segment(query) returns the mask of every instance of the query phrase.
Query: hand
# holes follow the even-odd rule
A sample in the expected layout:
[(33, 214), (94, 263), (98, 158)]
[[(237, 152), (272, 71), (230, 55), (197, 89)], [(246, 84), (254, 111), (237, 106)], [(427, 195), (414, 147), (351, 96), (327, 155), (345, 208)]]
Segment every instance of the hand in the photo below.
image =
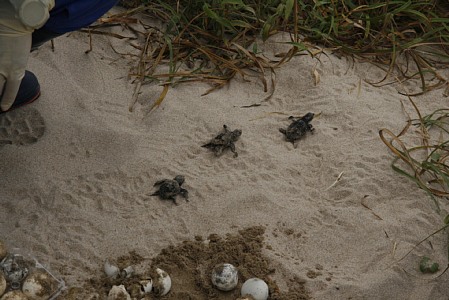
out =
[(17, 95), (26, 68), (31, 46), (31, 33), (25, 35), (15, 36), (7, 36), (1, 34), (1, 26), (0, 29), (0, 111), (8, 111), (13, 104)]

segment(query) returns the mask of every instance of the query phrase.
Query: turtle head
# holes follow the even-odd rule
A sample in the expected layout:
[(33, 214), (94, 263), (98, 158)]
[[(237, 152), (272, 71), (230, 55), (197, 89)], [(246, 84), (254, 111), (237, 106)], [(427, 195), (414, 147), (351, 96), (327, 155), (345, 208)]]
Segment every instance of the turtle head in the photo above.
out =
[(233, 138), (236, 139), (240, 137), (242, 133), (242, 130), (238, 129), (237, 129), (233, 131), (232, 134)]
[(308, 112), (310, 113), (308, 113), (302, 117), (302, 120), (306, 122), (306, 123), (310, 123), (308, 122), (312, 121), (313, 117), (314, 117), (314, 113)]
[(182, 175), (178, 175), (173, 179), (180, 185), (182, 185), (184, 183), (185, 179), (186, 178)]

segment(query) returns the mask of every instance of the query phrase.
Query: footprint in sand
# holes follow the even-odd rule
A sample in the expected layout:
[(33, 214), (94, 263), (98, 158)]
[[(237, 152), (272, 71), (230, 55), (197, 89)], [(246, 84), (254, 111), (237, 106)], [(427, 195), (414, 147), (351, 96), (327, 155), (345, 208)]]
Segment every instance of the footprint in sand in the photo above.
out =
[(45, 123), (43, 118), (37, 110), (32, 108), (24, 108), (22, 109), (17, 109), (7, 113), (0, 114), (0, 147), (7, 144), (22, 145), (26, 145), (36, 143), (43, 135), (45, 131)]

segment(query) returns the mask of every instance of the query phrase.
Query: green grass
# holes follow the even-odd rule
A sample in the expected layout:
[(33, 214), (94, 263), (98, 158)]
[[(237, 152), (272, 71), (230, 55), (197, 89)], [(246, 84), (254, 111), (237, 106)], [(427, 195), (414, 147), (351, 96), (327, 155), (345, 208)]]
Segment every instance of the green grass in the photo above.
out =
[[(408, 120), (407, 124), (400, 133), (396, 135), (388, 129), (381, 129), (379, 132), (381, 139), (392, 152), (396, 156), (392, 163), (392, 168), (399, 174), (409, 179), (415, 183), (417, 187), (425, 191), (433, 200), (437, 211), (443, 218), (443, 225), (435, 231), (420, 241), (398, 261), (403, 259), (407, 256), (419, 246), (437, 234), (445, 231), (449, 226), (449, 216), (447, 211), (440, 209), (439, 199), (448, 199), (449, 193), (449, 109), (439, 109), (427, 115), (422, 116), (417, 106), (409, 96), (409, 99), (417, 114), (417, 118)], [(430, 260), (426, 255), (420, 263), (419, 266), (422, 273), (435, 273), (439, 271), (439, 264)], [(415, 136), (417, 130), (420, 134), (421, 144), (407, 147), (404, 140), (411, 136)], [(446, 266), (437, 277), (443, 275), (449, 268), (449, 251), (448, 254), (448, 261)]]
[[(160, 20), (166, 25), (163, 34), (159, 51), (155, 51), (153, 58), (157, 64), (162, 59), (170, 60), (170, 74), (154, 76), (154, 72), (145, 73), (145, 80), (159, 82), (163, 79), (172, 83), (197, 80), (208, 82), (213, 86), (212, 90), (222, 87), (237, 74), (244, 76), (247, 69), (253, 69), (263, 75), (266, 70), (272, 70), (298, 53), (314, 47), (310, 45), (320, 45), (340, 54), (367, 60), (385, 69), (385, 79), (391, 75), (397, 80), (403, 81), (415, 78), (420, 79), (421, 93), (447, 84), (446, 79), (437, 70), (446, 67), (444, 60), (449, 61), (447, 50), (449, 39), (449, 19), (446, 12), (449, 11), (449, 4), (442, 0), (434, 1), (364, 1), (298, 0), (231, 0), (139, 1), (123, 1), (127, 5), (142, 4), (133, 12), (139, 12)], [(284, 53), (281, 62), (263, 60), (258, 56), (257, 37), (263, 40), (280, 31), (291, 33), (291, 51)], [(200, 61), (204, 63), (190, 73), (177, 74), (181, 63)], [(204, 67), (209, 63), (213, 63), (214, 69)]]
[[(386, 129), (382, 129), (379, 133), (382, 140), (387, 146), (396, 156), (392, 164), (392, 168), (400, 174), (410, 179), (417, 184), (417, 186), (425, 191), (434, 199), (437, 208), (439, 211), (439, 206), (434, 196), (443, 197), (449, 197), (449, 125), (449, 109), (439, 109), (430, 114), (423, 117), (414, 102), (410, 99), (414, 106), (418, 117), (417, 119), (410, 119), (402, 131), (397, 135)], [(418, 127), (421, 138), (421, 144), (408, 148), (403, 140), (409, 133), (410, 127)]]

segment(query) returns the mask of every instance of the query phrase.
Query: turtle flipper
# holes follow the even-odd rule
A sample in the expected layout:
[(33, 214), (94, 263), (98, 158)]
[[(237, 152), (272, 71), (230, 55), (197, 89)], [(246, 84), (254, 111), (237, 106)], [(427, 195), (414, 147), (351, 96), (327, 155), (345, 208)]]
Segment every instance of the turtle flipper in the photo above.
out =
[(185, 189), (181, 188), (180, 191), (180, 195), (185, 198), (186, 201), (190, 201), (188, 199), (188, 191)]
[(160, 180), (153, 184), (155, 185), (152, 186), (157, 186), (162, 184), (167, 181), (165, 180), (167, 179), (162, 179), (164, 180)]
[(315, 130), (311, 124), (308, 124), (308, 129), (313, 135), (313, 131)]
[(216, 156), (218, 157), (219, 156), (223, 153), (223, 147), (219, 146), (217, 146), (213, 148), (213, 152), (214, 151)]
[(279, 130), (282, 134), (286, 135), (286, 130), (283, 128), (279, 128)]
[(172, 200), (175, 205), (179, 205), (176, 200), (175, 196), (171, 196), (166, 199)]
[(234, 158), (238, 157), (238, 153), (236, 151), (235, 143), (234, 145), (233, 142), (230, 146), (231, 153), (232, 151), (234, 154)]
[(156, 191), (155, 193), (149, 195), (152, 196), (160, 196), (160, 191)]

